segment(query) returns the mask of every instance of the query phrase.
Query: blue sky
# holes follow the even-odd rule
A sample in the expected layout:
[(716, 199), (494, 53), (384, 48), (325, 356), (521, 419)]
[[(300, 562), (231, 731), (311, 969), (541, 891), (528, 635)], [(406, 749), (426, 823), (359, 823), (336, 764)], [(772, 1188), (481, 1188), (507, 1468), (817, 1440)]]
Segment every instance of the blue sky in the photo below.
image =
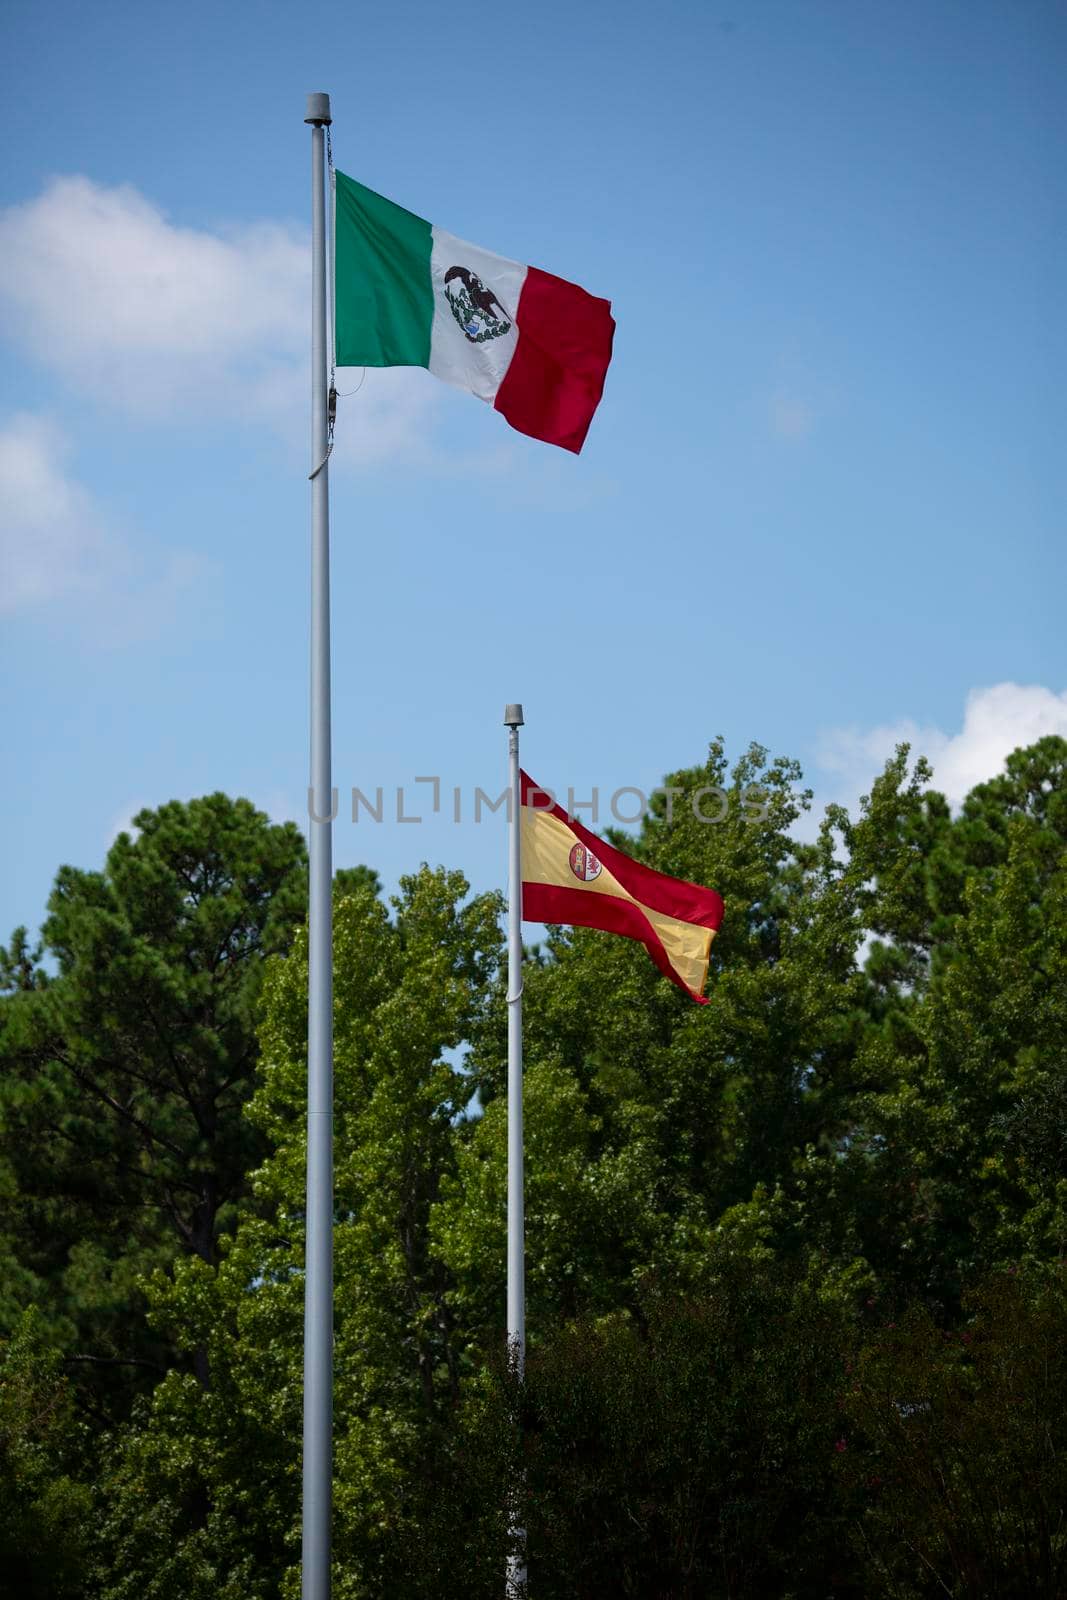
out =
[(100, 866), (112, 835), (139, 806), (221, 789), (299, 818), (307, 771), (307, 91), (332, 94), (336, 164), (419, 214), (498, 253), (542, 266), (612, 300), (619, 331), (603, 402), (580, 459), (513, 434), (498, 415), (419, 372), (344, 374), (333, 471), (334, 775), (341, 790), (406, 787), (409, 812), (427, 809), (416, 775), (439, 775), (446, 809), (416, 825), (337, 822), (336, 862), (370, 861), (389, 884), (423, 859), (462, 867), (478, 888), (504, 884), (502, 827), (451, 822), (451, 793), (505, 782), (504, 702), (525, 702), (524, 762), (541, 782), (605, 794), (698, 761), (719, 731), (735, 754), (753, 739), (801, 759), (819, 798), (855, 801), (899, 736), (912, 736), (955, 799), (1021, 741), (1067, 727), (1064, 627), (1065, 108), (1067, 14), (1061, 4), (764, 0), (694, 4), (542, 4), (529, 13), (402, 3), (312, 14), (294, 4), (34, 6), (6, 7), (7, 90), (0, 105), (0, 554), (3, 558), (5, 933), (19, 921), (36, 927), (58, 864)]

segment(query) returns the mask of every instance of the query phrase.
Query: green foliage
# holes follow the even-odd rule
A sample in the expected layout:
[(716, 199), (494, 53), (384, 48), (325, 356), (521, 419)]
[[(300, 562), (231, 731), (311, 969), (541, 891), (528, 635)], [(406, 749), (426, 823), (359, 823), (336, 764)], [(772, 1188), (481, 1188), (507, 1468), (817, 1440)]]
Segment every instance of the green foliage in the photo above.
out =
[(255, 1021), (265, 957), (286, 949), (304, 909), (304, 843), (293, 825), (273, 826), (248, 803), (217, 795), (138, 814), (136, 837), (120, 834), (101, 873), (61, 868), (49, 904), (43, 939), (59, 972), (47, 982), (20, 931), (3, 965), (9, 993), (0, 1004), (0, 1235), (17, 1264), (0, 1299), (6, 1327), (30, 1299), (43, 1307), (52, 1340), (81, 1360), (84, 1377), (93, 1374), (96, 1403), (123, 1404), (133, 1379), (164, 1374), (169, 1351), (147, 1331), (138, 1277), (184, 1252), (214, 1262), (220, 1232), (227, 1229), (263, 1143), (241, 1112), (251, 1092), (258, 1060)]
[(639, 1298), (639, 1316), (584, 1321), (557, 1338), (529, 1365), (526, 1471), (531, 1589), (540, 1596), (585, 1600), (611, 1593), (637, 1597), (737, 1596), (861, 1592), (852, 1580), (856, 1564), (838, 1556), (843, 1519), (829, 1489), (836, 1419), (832, 1399), (840, 1359), (829, 1309), (772, 1264), (733, 1260), (684, 1298), (651, 1287)]
[(960, 1332), (939, 1329), (925, 1310), (917, 1307), (873, 1334), (858, 1354), (843, 1400), (848, 1420), (839, 1466), (842, 1475), (862, 1497), (863, 1512), (852, 1520), (853, 1543), (878, 1579), (881, 1592), (900, 1598), (947, 1594), (977, 1600), (1062, 1596), (1067, 1589), (1067, 1422), (1063, 1405), (1067, 1384), (1067, 1282), (1061, 1270), (1028, 1280), (1017, 1275), (988, 1280), (969, 1300), (970, 1317)]
[[(868, 964), (876, 984), (871, 1016), (858, 1056), (860, 1090), (850, 1102), (855, 1125), (843, 1163), (847, 1185), (861, 1202), (856, 1233), (865, 1256), (900, 1290), (917, 1294), (945, 1315), (957, 1316), (963, 1281), (1023, 1259), (1046, 1260), (1063, 1252), (1066, 1236), (1062, 1166), (1055, 1172), (1055, 1137), (1040, 1132), (1041, 1107), (1053, 1105), (1063, 1070), (1067, 1015), (1067, 836), (1061, 790), (1067, 742), (1044, 739), (1030, 752), (1015, 752), (1005, 778), (976, 789), (925, 861), (915, 857), (905, 876), (926, 885), (929, 950), (920, 960), (918, 940)], [(900, 880), (884, 841), (894, 828), (873, 825), (885, 800), (883, 779), (863, 820), (847, 835), (856, 869), (871, 876), (876, 904), (882, 883)], [(903, 850), (919, 808), (936, 809), (909, 791), (905, 825), (898, 818), (895, 837)], [(880, 930), (900, 929), (902, 919), (892, 893)], [(957, 887), (950, 898), (944, 885), (950, 875)]]
[[(1062, 1594), (1065, 1349), (1061, 1261), (1067, 1250), (1067, 809), (1067, 743), (1043, 739), (970, 795), (956, 818), (902, 746), (852, 818), (832, 807), (814, 843), (797, 843), (799, 768), (754, 746), (729, 770), (719, 741), (702, 765), (673, 774), (628, 849), (662, 871), (717, 886), (728, 904), (702, 1008), (662, 980), (639, 945), (589, 930), (554, 928), (524, 962), (528, 1367), (521, 1390), (503, 1362), (506, 1162), (506, 1014), (498, 899), (471, 897), (461, 875), (422, 867), (387, 906), (368, 868), (339, 873), (335, 886), (335, 1595), (341, 1600), (498, 1596), (520, 1482), (534, 1600), (630, 1595), (659, 1600)], [(243, 805), (216, 798), (143, 815), (100, 874), (61, 872), (45, 930), (50, 966), (19, 931), (0, 961), (0, 1311), (12, 1326), (30, 1299), (45, 1307), (15, 1366), (21, 1391), (71, 1396), (66, 1370), (92, 1413), (96, 1460), (45, 1433), (19, 1514), (25, 1548), (51, 1525), (93, 1600), (293, 1600), (298, 1595), (307, 979), (302, 844)], [(85, 1356), (128, 1363), (142, 1393), (131, 1414), (84, 1381)], [(88, 1545), (46, 1503), (45, 1480), (94, 1497)], [(729, 794), (721, 822), (698, 822), (686, 797), (708, 784)]]
[[(335, 1169), (336, 1597), (372, 1592), (398, 1551), (390, 1530), (403, 1525), (403, 1487), (456, 1401), (466, 1362), (444, 1267), (428, 1248), (428, 1218), (444, 1174), (454, 1163), (453, 1124), (471, 1094), (464, 1077), (445, 1056), (477, 1026), (500, 948), (499, 901), (488, 895), (463, 903), (468, 887), (460, 874), (424, 870), (403, 881), (390, 918), (371, 880), (357, 880), (335, 902)], [(190, 1257), (152, 1279), (149, 1298), (153, 1325), (182, 1348), (205, 1350), (212, 1383), (206, 1396), (175, 1372), (160, 1385), (125, 1437), (122, 1469), (107, 1491), (115, 1506), (104, 1539), (110, 1571), (123, 1573), (102, 1589), (108, 1600), (143, 1592), (182, 1596), (221, 1593), (222, 1578), (265, 1600), (298, 1592), (301, 1361), (307, 984), (306, 938), (302, 931), (289, 958), (270, 963), (263, 999), (262, 1078), (247, 1115), (275, 1148), (252, 1176), (254, 1199), (233, 1238), (222, 1238), (218, 1264)]]
[[(864, 1028), (864, 981), (854, 962), (863, 931), (861, 891), (833, 858), (828, 837), (818, 846), (799, 846), (788, 833), (798, 814), (795, 763), (773, 762), (756, 746), (727, 774), (721, 746), (712, 746), (707, 766), (671, 775), (667, 784), (684, 794), (717, 783), (732, 796), (727, 816), (720, 825), (699, 824), (690, 805), (677, 801), (669, 824), (663, 798), (637, 841), (637, 852), (660, 870), (719, 886), (730, 910), (712, 949), (708, 1007), (699, 1008), (661, 978), (639, 946), (587, 930), (551, 929), (547, 949), (528, 963), (524, 979), (529, 1317), (532, 1331), (584, 1310), (631, 1305), (638, 1277), (652, 1268), (704, 1261), (723, 1211), (750, 1199), (757, 1184), (797, 1189), (807, 1181), (808, 1151), (830, 1152), (849, 1129), (857, 1047)], [(462, 1133), (458, 1171), (430, 1225), (487, 1342), (499, 1327), (499, 1304), (483, 1264), (502, 1264), (506, 1034), (503, 995), (499, 988), (470, 1058), (486, 1116)], [(753, 822), (742, 797), (755, 784), (766, 796), (766, 820)]]
[(92, 1511), (93, 1492), (84, 1477), (88, 1448), (87, 1429), (77, 1416), (70, 1384), (62, 1375), (57, 1354), (42, 1347), (39, 1319), (32, 1311), (25, 1314), (12, 1338), (0, 1346), (0, 1566), (5, 1592), (25, 1600), (73, 1600), (80, 1595), (88, 1551), (86, 1521)]

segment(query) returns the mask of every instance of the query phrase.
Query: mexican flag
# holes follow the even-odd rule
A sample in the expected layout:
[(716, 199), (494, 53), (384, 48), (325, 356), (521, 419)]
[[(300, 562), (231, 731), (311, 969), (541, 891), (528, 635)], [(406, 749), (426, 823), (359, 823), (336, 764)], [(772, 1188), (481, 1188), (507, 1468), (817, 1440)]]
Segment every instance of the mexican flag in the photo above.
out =
[(541, 789), (523, 771), (520, 775), (521, 803), (522, 916), (525, 920), (599, 928), (642, 942), (659, 970), (700, 1004), (708, 1003), (702, 992), (706, 981), (712, 940), (723, 919), (724, 901), (718, 892), (656, 871), (595, 836), (554, 802), (551, 792)]
[(614, 325), (609, 302), (549, 273), (507, 259), (470, 244), (416, 216), (338, 171), (334, 174), (335, 302), (335, 356), (338, 367), (419, 366), (494, 406), (517, 431), (579, 453), (598, 403), (611, 356)]

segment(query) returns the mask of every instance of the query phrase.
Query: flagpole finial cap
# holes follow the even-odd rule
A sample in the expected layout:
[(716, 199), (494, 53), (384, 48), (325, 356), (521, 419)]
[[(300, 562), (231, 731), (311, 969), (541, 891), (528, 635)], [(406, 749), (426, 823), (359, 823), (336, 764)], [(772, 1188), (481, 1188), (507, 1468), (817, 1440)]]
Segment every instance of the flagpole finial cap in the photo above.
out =
[(521, 704), (515, 703), (507, 705), (505, 709), (504, 725), (511, 727), (518, 727), (524, 725), (523, 709)]
[(330, 124), (332, 121), (329, 95), (325, 93), (310, 93), (307, 97), (307, 114), (304, 119), (306, 123), (318, 125)]

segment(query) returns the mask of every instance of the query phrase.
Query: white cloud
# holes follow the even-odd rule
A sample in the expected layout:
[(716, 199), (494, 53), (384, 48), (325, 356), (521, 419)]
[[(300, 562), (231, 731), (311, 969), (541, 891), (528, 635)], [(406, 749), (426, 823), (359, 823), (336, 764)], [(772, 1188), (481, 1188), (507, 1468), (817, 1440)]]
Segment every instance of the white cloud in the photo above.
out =
[(53, 179), (38, 198), (10, 208), (0, 218), (0, 285), (7, 331), (43, 362), (57, 367), (81, 387), (121, 405), (160, 414), (198, 398), (217, 411), (220, 400), (229, 403), (241, 380), (269, 386), (278, 366), (297, 360), (308, 320), (304, 310), (305, 251), (299, 238), (279, 225), (254, 225), (224, 236), (172, 225), (160, 210), (128, 185), (108, 189), (82, 176)]
[(177, 594), (204, 572), (204, 563), (189, 551), (170, 551), (154, 563), (111, 526), (90, 491), (68, 472), (69, 443), (58, 425), (46, 417), (21, 413), (0, 424), (0, 611), (8, 613), (37, 612), (63, 602), (76, 607), (86, 625), (111, 643), (124, 643), (153, 631), (160, 617), (167, 615)]
[(0, 429), (0, 609), (14, 612), (65, 595), (88, 592), (107, 582), (119, 563), (121, 553), (116, 540), (109, 534), (88, 491), (67, 474), (65, 461), (69, 449), (60, 431), (41, 417), (18, 413)]
[(266, 813), (271, 823), (278, 825), (293, 821), (302, 828), (307, 822), (306, 806), (302, 817), (299, 806), (288, 792), (281, 788), (274, 788), (263, 797), (255, 800), (255, 804)]
[[(439, 382), (422, 369), (388, 368), (360, 370), (346, 369), (338, 373), (339, 396), (333, 462), (343, 466), (372, 464), (391, 457), (404, 456), (408, 462), (441, 469), (443, 464), (430, 442), (431, 427), (440, 399)], [(300, 392), (300, 428), (307, 434), (305, 384)]]
[(871, 784), (899, 743), (908, 742), (913, 757), (926, 754), (934, 769), (933, 784), (956, 808), (972, 787), (999, 774), (1009, 753), (1047, 735), (1067, 736), (1067, 691), (1058, 693), (1039, 685), (1024, 686), (1008, 682), (971, 691), (966, 700), (961, 731), (953, 734), (906, 719), (864, 731), (855, 727), (826, 730), (817, 742), (816, 766), (830, 780), (815, 786), (831, 792), (824, 798), (833, 798), (855, 810), (860, 795), (870, 791)]
[(109, 850), (120, 835), (125, 832), (135, 840), (139, 835), (139, 829), (134, 826), (133, 818), (143, 810), (145, 803), (137, 802), (125, 806), (115, 817), (108, 830), (106, 840), (105, 849)]
[[(210, 230), (174, 225), (160, 209), (131, 186), (107, 187), (79, 175), (53, 179), (38, 197), (0, 213), (0, 325), (9, 337), (83, 393), (143, 419), (225, 419), (267, 424), (297, 447), (307, 448), (310, 270), (305, 234), (275, 221)], [(369, 373), (359, 395), (344, 402), (337, 458), (363, 462), (419, 448), (435, 401), (425, 373), (400, 370)]]

